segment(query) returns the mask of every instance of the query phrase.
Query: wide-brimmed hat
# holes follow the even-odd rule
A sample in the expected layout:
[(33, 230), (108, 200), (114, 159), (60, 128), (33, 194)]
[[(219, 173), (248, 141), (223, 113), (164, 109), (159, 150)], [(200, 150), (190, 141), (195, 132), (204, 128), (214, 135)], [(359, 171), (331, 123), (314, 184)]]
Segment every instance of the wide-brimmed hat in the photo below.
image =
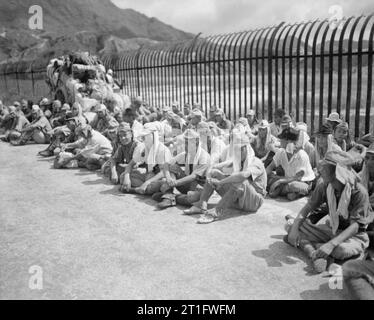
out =
[(216, 109), (215, 114), (215, 116), (224, 116), (225, 114), (223, 110), (221, 109)]
[(249, 110), (246, 115), (247, 117), (250, 116), (255, 116), (256, 114), (254, 110)]
[(331, 113), (327, 119), (326, 117), (326, 120), (332, 122), (340, 123), (344, 122), (340, 119), (340, 115), (337, 113)]
[(293, 128), (287, 128), (282, 131), (282, 133), (277, 137), (281, 140), (294, 141), (296, 142), (297, 141), (299, 137), (300, 131), (297, 130)]
[(337, 128), (343, 129), (348, 131), (349, 130), (349, 126), (348, 123), (344, 122), (339, 123), (336, 127), (335, 130), (339, 129)]
[(36, 113), (40, 111), (40, 107), (37, 105), (33, 105), (32, 108), (31, 112), (34, 113)]

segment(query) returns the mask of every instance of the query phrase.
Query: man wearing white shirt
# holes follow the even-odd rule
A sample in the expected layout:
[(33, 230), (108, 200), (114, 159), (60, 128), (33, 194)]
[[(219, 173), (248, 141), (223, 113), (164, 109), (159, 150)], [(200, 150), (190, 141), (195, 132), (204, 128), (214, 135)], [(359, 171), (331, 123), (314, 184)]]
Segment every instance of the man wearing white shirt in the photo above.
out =
[[(296, 144), (299, 138), (299, 132), (293, 128), (286, 128), (278, 138), (281, 140), (282, 148), (278, 150), (273, 159), (272, 163), (268, 166), (267, 171), (270, 189), (269, 192), (270, 197), (286, 196), (291, 201), (295, 200), (300, 197), (308, 195), (312, 187), (312, 183), (315, 179), (315, 174), (310, 163), (308, 154), (303, 150), (297, 149)], [(277, 170), (276, 174), (273, 173)]]

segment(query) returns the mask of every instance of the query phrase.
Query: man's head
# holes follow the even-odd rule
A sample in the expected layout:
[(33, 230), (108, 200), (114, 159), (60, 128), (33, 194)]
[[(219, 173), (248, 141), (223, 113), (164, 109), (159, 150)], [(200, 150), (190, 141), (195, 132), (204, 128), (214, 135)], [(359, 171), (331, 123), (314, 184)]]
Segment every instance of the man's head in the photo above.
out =
[(118, 128), (118, 137), (120, 144), (124, 146), (129, 144), (132, 143), (133, 139), (133, 133), (131, 128), (129, 124), (127, 123), (121, 123), (119, 127)]
[(185, 116), (189, 116), (191, 112), (191, 108), (190, 104), (186, 103), (184, 106), (183, 111)]
[(253, 125), (256, 120), (256, 114), (254, 110), (249, 110), (246, 115), (246, 117), (250, 126)]
[(279, 126), (280, 126), (283, 118), (286, 114), (284, 110), (280, 108), (279, 108), (275, 110), (274, 115), (274, 123)]
[(138, 96), (138, 97), (134, 99), (133, 104), (136, 108), (140, 108), (143, 104), (143, 98), (140, 96)]
[(131, 108), (127, 108), (123, 114), (123, 121), (129, 124), (131, 125), (129, 126), (132, 126), (136, 118), (135, 114)]
[(293, 122), (291, 116), (287, 115), (286, 115), (284, 116), (283, 117), (281, 123), (281, 129), (282, 131), (288, 128), (292, 128), (293, 126)]
[(61, 110), (62, 106), (61, 101), (57, 100), (55, 100), (52, 105), (52, 109), (54, 113), (59, 113)]
[(39, 105), (41, 110), (44, 111), (46, 110), (49, 105), (50, 107), (50, 100), (49, 102), (48, 98), (44, 98), (40, 101)]
[(317, 131), (315, 135), (317, 143), (318, 147), (324, 150), (327, 150), (328, 146), (328, 136), (332, 134), (333, 132), (332, 127), (328, 124), (327, 123), (322, 125), (318, 132)]
[(107, 113), (107, 109), (105, 105), (104, 104), (100, 104), (96, 109), (96, 113), (97, 113), (99, 119), (102, 119), (106, 117)]
[(22, 99), (21, 102), (21, 106), (22, 110), (26, 110), (28, 107), (28, 101), (26, 99)]
[(320, 161), (318, 169), (325, 184), (331, 184), (336, 191), (341, 191), (347, 183), (354, 183), (356, 180), (356, 176), (353, 172), (352, 167), (354, 164), (354, 160), (348, 153), (341, 151), (330, 151), (326, 153), (324, 160)]
[(39, 118), (41, 114), (41, 110), (39, 106), (38, 105), (34, 105), (33, 107), (32, 105), (32, 109), (31, 111), (32, 117), (33, 119), (37, 119)]
[(175, 113), (179, 113), (180, 109), (180, 106), (178, 101), (174, 101), (172, 104), (172, 111)]
[(225, 119), (225, 114), (223, 110), (221, 109), (217, 109), (215, 113), (215, 122), (219, 124), (220, 123)]
[(300, 132), (297, 130), (293, 128), (287, 128), (282, 131), (282, 132), (278, 137), (281, 141), (281, 146), (285, 149), (288, 154), (292, 155), (297, 151), (296, 144), (299, 138), (299, 136)]
[(61, 111), (62, 115), (65, 115), (65, 117), (67, 113), (70, 112), (70, 105), (66, 103), (61, 107)]
[(18, 111), (22, 111), (22, 107), (20, 103), (21, 102), (15, 101), (13, 105), (17, 110)]
[(77, 102), (75, 102), (72, 106), (71, 110), (72, 116), (72, 117), (76, 117), (80, 115), (81, 107), (81, 105)]
[(190, 114), (190, 123), (194, 126), (196, 126), (202, 121), (203, 115), (201, 111), (197, 109), (194, 109)]
[(340, 143), (347, 139), (349, 134), (349, 128), (348, 123), (342, 122), (335, 127), (334, 133), (334, 137), (337, 142)]
[(10, 106), (9, 108), (8, 106), (9, 117), (13, 119), (17, 117), (17, 110), (15, 106)]
[(258, 134), (259, 138), (264, 139), (266, 139), (268, 135), (269, 129), (270, 131), (270, 126), (268, 121), (266, 120), (262, 120), (259, 124), (258, 130)]

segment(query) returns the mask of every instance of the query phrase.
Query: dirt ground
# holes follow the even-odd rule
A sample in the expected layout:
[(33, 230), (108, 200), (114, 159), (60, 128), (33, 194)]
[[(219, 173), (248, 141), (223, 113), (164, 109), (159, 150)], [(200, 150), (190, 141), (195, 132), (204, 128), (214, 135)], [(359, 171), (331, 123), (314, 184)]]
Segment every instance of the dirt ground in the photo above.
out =
[[(267, 200), (258, 214), (234, 217), (209, 225), (196, 225), (196, 217), (181, 216), (181, 208), (172, 208), (161, 212), (157, 210), (152, 199), (131, 195), (122, 195), (109, 183), (98, 174), (80, 170), (52, 170), (52, 160), (39, 158), (35, 155), (45, 146), (12, 147), (0, 141), (0, 299), (240, 299), (348, 299), (345, 290), (329, 290), (328, 279), (312, 274), (309, 264), (297, 250), (286, 245), (282, 242), (284, 218), (287, 214), (296, 214), (306, 200), (290, 203), (282, 201)], [(43, 290), (33, 290), (29, 288), (30, 273), (28, 269), (34, 265), (42, 268)]]

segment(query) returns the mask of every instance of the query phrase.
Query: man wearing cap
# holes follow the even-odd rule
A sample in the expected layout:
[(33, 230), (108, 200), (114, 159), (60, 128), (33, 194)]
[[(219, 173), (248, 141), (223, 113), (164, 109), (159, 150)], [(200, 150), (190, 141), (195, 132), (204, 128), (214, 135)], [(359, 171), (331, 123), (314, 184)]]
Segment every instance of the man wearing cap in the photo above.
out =
[(44, 98), (40, 101), (39, 106), (42, 112), (46, 112), (45, 111), (50, 109), (51, 105), (51, 102), (47, 99), (49, 98)]
[[(309, 157), (305, 151), (301, 149), (297, 149), (296, 144), (299, 138), (299, 131), (293, 128), (286, 128), (278, 138), (281, 140), (281, 148), (276, 153), (271, 164), (267, 167), (267, 171), (270, 189), (269, 192), (270, 197), (274, 198), (280, 196), (286, 196), (291, 201), (295, 200), (300, 197), (308, 195), (312, 187), (312, 183), (315, 179), (315, 175), (310, 163)], [(276, 175), (273, 171), (277, 171)]]
[(186, 103), (183, 108), (183, 110), (184, 118), (187, 119), (189, 117), (192, 110), (192, 109), (189, 103)]
[(341, 119), (339, 114), (337, 113), (331, 113), (327, 119), (326, 117), (327, 124), (331, 126), (334, 131), (336, 127), (336, 126), (342, 123), (343, 121)]
[[(199, 176), (203, 176), (209, 165), (210, 159), (208, 152), (203, 149), (201, 143), (199, 134), (195, 131), (189, 128), (184, 134), (185, 146), (185, 151), (179, 154), (164, 166), (164, 174), (166, 181), (161, 188), (161, 194), (155, 194), (154, 197), (155, 201), (160, 200), (161, 202), (158, 206), (161, 210), (178, 204), (183, 205), (192, 205), (193, 201), (188, 196), (189, 191), (196, 191), (198, 184), (197, 180)], [(173, 194), (173, 189), (176, 188), (181, 194), (177, 195)], [(181, 169), (183, 165), (184, 170)]]
[(32, 108), (32, 105), (34, 105), (32, 101), (29, 101), (25, 99), (22, 99), (21, 104), (21, 109), (24, 115), (29, 122), (32, 121), (32, 116), (31, 112)]
[(119, 125), (118, 123), (113, 116), (110, 115), (105, 105), (101, 104), (96, 108), (96, 110), (97, 116), (92, 125), (92, 128), (105, 136), (107, 136), (109, 127), (118, 127)]
[[(266, 192), (266, 187), (267, 181), (266, 172), (262, 162), (254, 156), (254, 151), (252, 150), (248, 136), (238, 131), (233, 130), (230, 141), (230, 145), (225, 151), (219, 164), (215, 164), (206, 171), (207, 181), (201, 194), (200, 199), (191, 209), (184, 211), (185, 215), (202, 214), (198, 222), (200, 224), (206, 224), (211, 223), (223, 217), (226, 209), (236, 209), (246, 213), (255, 213), (262, 206)], [(215, 190), (222, 198), (215, 209), (208, 210), (208, 202)]]
[(31, 139), (38, 144), (44, 144), (49, 143), (53, 130), (48, 120), (44, 115), (41, 109), (36, 104), (32, 108), (33, 122), (25, 127), (22, 131), (21, 137), (17, 140), (11, 143), (16, 146), (24, 145)]
[(274, 122), (270, 124), (270, 127), (271, 133), (274, 137), (278, 137), (282, 132), (281, 124), (282, 122), (283, 117), (287, 114), (285, 112), (283, 109), (279, 108), (280, 109), (275, 110), (274, 115)]
[(16, 113), (20, 115), (23, 115), (24, 117), (24, 114), (22, 110), (22, 106), (20, 102), (16, 101), (15, 101), (13, 105), (16, 109)]
[(54, 128), (60, 127), (65, 125), (66, 123), (68, 112), (70, 112), (70, 108), (69, 104), (65, 103), (60, 109), (59, 113), (57, 114), (56, 114), (55, 118), (51, 120), (52, 126)]
[[(102, 170), (105, 176), (108, 176), (113, 184), (117, 184), (120, 183), (120, 178), (125, 171), (129, 174), (122, 177), (124, 184), (131, 186), (130, 175), (135, 163), (133, 159), (135, 150), (139, 145), (140, 143), (134, 140), (133, 135), (132, 129), (128, 123), (121, 123), (117, 130), (118, 138), (118, 147), (114, 150), (114, 154), (109, 160), (103, 167)], [(130, 170), (126, 170), (128, 166)]]
[(1, 140), (8, 142), (15, 141), (20, 138), (22, 134), (22, 130), (30, 124), (28, 120), (27, 120), (25, 116), (17, 112), (16, 108), (14, 106), (10, 106), (8, 109), (9, 112), (8, 119), (9, 122), (8, 129), (5, 133), (5, 137)]
[[(345, 261), (349, 259), (362, 257), (369, 245), (369, 238), (366, 231), (369, 224), (373, 222), (374, 216), (369, 200), (368, 192), (359, 181), (358, 177), (352, 169), (353, 160), (347, 153), (340, 151), (330, 151), (326, 155), (324, 160), (320, 162), (319, 169), (323, 182), (318, 184), (307, 204), (300, 212), (295, 220), (289, 224), (285, 241), (291, 245), (302, 249), (312, 261), (315, 271), (320, 273), (325, 271), (329, 263), (334, 260)], [(328, 221), (324, 224), (314, 225), (307, 219), (310, 213), (327, 203)]]
[(223, 110), (221, 109), (217, 109), (215, 113), (215, 122), (220, 129), (226, 131), (226, 132), (230, 132), (233, 129), (233, 125), (231, 121), (227, 119), (225, 114)]
[(271, 129), (269, 124), (267, 120), (262, 120), (258, 126), (258, 135), (254, 137), (252, 141), (251, 140), (251, 145), (255, 153), (256, 157), (262, 160), (266, 169), (272, 161), (275, 154), (279, 148), (279, 143), (278, 139), (274, 137), (271, 133)]

